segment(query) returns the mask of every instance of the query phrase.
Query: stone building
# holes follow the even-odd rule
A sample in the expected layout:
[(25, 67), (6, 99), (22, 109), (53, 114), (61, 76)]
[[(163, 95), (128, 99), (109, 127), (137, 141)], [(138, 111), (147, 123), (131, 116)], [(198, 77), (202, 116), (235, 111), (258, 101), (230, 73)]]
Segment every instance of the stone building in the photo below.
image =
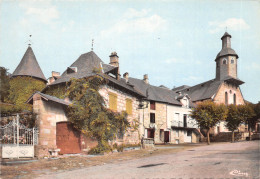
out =
[[(107, 80), (107, 84), (101, 87), (100, 92), (104, 99), (107, 107), (116, 112), (126, 111), (128, 114), (128, 121), (132, 124), (138, 121), (139, 113), (138, 112), (139, 101), (145, 97), (124, 79), (120, 77), (119, 66), (119, 58), (116, 52), (111, 53), (110, 58), (110, 64), (105, 64), (92, 50), (90, 52), (83, 54), (69, 67), (59, 76), (57, 72), (53, 73), (48, 85), (42, 92), (43, 93), (38, 92), (31, 96), (31, 98), (26, 102), (33, 104), (33, 108), (38, 114), (39, 121), (38, 124), (40, 130), (39, 133), (39, 147), (38, 145), (40, 155), (47, 155), (49, 149), (64, 148), (64, 144), (78, 140), (76, 146), (80, 146), (77, 149), (73, 148), (68, 153), (74, 153), (73, 150), (77, 151), (91, 148), (95, 142), (88, 140), (81, 140), (81, 135), (72, 134), (74, 133), (69, 131), (65, 134), (70, 137), (60, 139), (58, 136), (65, 131), (58, 126), (62, 125), (69, 129), (69, 126), (61, 123), (68, 121), (64, 108), (69, 104), (70, 101), (51, 96), (57, 94), (55, 90), (64, 94), (58, 97), (64, 96), (65, 84), (72, 78), (78, 79), (98, 75), (94, 71), (98, 69), (102, 72), (97, 73)], [(116, 142), (120, 144), (122, 143), (129, 144), (138, 144), (140, 141), (139, 131), (131, 128), (122, 135), (118, 135)], [(74, 141), (69, 141), (70, 138)], [(83, 143), (85, 146), (82, 147)]]
[[(192, 102), (196, 103), (207, 100), (211, 100), (216, 103), (220, 103), (228, 105), (231, 104), (239, 105), (241, 104), (245, 104), (243, 96), (239, 86), (245, 82), (239, 80), (237, 71), (238, 59), (239, 58), (237, 54), (231, 47), (231, 35), (226, 32), (221, 38), (222, 42), (222, 49), (217, 55), (215, 59), (216, 65), (216, 76), (214, 79), (192, 86), (187, 86), (185, 85), (172, 90), (176, 92), (180, 92), (188, 94)], [(225, 132), (229, 131), (222, 122), (214, 129), (214, 133)]]
[(190, 98), (187, 94), (176, 93), (173, 91), (162, 85), (158, 87), (149, 84), (148, 74), (146, 74), (142, 80), (134, 78), (130, 78), (128, 72), (123, 75), (125, 79), (146, 97), (143, 102), (141, 107), (139, 111), (140, 134), (145, 138), (153, 138), (156, 144), (163, 143), (194, 143), (198, 142), (200, 133), (196, 128), (198, 128), (194, 120), (189, 117), (190, 112), (193, 105)]

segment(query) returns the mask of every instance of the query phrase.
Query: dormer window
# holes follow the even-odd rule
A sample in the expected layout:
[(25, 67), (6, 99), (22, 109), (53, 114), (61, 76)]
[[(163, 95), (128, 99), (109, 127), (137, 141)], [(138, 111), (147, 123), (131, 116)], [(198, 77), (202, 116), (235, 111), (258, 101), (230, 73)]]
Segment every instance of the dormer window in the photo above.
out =
[(77, 67), (68, 67), (67, 70), (68, 75), (69, 74), (78, 72), (77, 71)]

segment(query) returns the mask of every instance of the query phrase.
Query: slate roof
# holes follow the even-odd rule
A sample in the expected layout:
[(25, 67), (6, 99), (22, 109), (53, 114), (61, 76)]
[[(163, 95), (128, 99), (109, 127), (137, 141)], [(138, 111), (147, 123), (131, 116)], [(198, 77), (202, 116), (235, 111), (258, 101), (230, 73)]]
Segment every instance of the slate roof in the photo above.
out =
[(37, 93), (41, 95), (41, 97), (42, 97), (46, 100), (48, 101), (49, 100), (60, 104), (67, 105), (67, 106), (71, 104), (71, 102), (67, 101), (64, 100), (56, 97), (41, 93), (41, 92), (38, 91), (36, 92), (25, 102), (28, 103), (32, 104), (33, 102), (33, 96)]
[(148, 84), (147, 84), (142, 80), (134, 78), (129, 77), (128, 82), (133, 85), (135, 89), (136, 89), (139, 91), (149, 100), (160, 102), (167, 103), (175, 105), (183, 105), (175, 98), (179, 95), (177, 93), (169, 89), (164, 88), (155, 86)]
[(183, 86), (176, 87), (171, 90), (175, 91), (176, 91), (176, 92), (184, 89), (189, 87), (191, 86), (185, 85), (181, 85)]
[(14, 72), (13, 71), (12, 77), (21, 76), (29, 76), (37, 78), (42, 80), (46, 82), (47, 81), (37, 61), (33, 51), (31, 47), (29, 46), (26, 51), (22, 59), (17, 67)]
[[(222, 48), (220, 52), (217, 54), (216, 59), (216, 60), (220, 57), (228, 55), (233, 55), (237, 57), (238, 58), (239, 58), (236, 52), (231, 48), (225, 47), (226, 48)], [(225, 32), (223, 36), (221, 38), (222, 41), (224, 37), (229, 36), (231, 38), (232, 37), (229, 33)]]
[(220, 86), (223, 81), (218, 81), (220, 80), (213, 79), (199, 84), (191, 87), (186, 88), (180, 91), (183, 93), (187, 93), (193, 102), (202, 100), (209, 99), (214, 95), (215, 95), (218, 90)]
[(217, 54), (216, 59), (218, 59), (220, 57), (228, 55), (233, 55), (237, 57), (238, 58), (239, 58), (235, 51), (231, 48), (225, 48), (221, 49), (221, 51)]
[(115, 67), (111, 65), (105, 64), (104, 65), (103, 61), (92, 51), (89, 52), (81, 55), (70, 67), (77, 67), (77, 72), (73, 73), (68, 73), (66, 69), (60, 77), (60, 78), (55, 81), (48, 86), (50, 86), (60, 84), (66, 82), (68, 82), (71, 78), (75, 78), (77, 79), (96, 75), (98, 74), (94, 73), (93, 74), (93, 69), (96, 68), (102, 68), (104, 73), (100, 73), (99, 75), (109, 80), (109, 84), (118, 86), (130, 92), (134, 93), (140, 97), (144, 97), (141, 93), (134, 89), (134, 87), (129, 84), (123, 79), (118, 80), (108, 75), (107, 74), (107, 73), (115, 71), (119, 67)]
[(228, 36), (231, 38), (232, 36), (227, 32), (225, 32), (223, 36), (222, 35), (221, 40), (225, 37)]
[(95, 68), (101, 68), (101, 63), (103, 63), (103, 61), (92, 51), (89, 52), (84, 54), (83, 54), (69, 67), (77, 67), (77, 72), (75, 73), (68, 73), (66, 69), (60, 77), (60, 78), (55, 81), (49, 86), (54, 85), (61, 83), (67, 82), (68, 81), (72, 78), (81, 78), (94, 75), (93, 70)]

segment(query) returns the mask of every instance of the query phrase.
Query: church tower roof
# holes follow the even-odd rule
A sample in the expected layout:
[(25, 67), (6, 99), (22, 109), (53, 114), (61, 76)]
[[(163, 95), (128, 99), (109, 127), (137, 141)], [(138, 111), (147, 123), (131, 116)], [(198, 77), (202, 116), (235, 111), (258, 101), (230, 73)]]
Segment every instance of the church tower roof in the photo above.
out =
[(31, 47), (29, 46), (26, 51), (22, 59), (19, 64), (16, 68), (12, 75), (12, 77), (21, 76), (29, 76), (40, 79), (46, 82), (47, 81), (37, 61), (33, 51)]
[(222, 37), (221, 36), (222, 43), (222, 47), (221, 51), (217, 54), (216, 59), (216, 60), (221, 57), (229, 55), (236, 56), (238, 58), (239, 58), (236, 52), (231, 47), (231, 40), (232, 36), (227, 32), (226, 31)]

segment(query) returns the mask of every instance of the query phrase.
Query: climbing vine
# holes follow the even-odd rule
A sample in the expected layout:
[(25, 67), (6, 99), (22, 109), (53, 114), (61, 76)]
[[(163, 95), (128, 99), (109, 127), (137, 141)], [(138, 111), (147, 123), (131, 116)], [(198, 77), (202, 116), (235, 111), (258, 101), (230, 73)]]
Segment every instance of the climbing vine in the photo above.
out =
[(10, 81), (10, 86), (8, 99), (10, 103), (14, 104), (18, 107), (16, 108), (20, 108), (23, 110), (27, 110), (32, 111), (32, 106), (28, 104), (25, 103), (28, 98), (35, 92), (37, 91), (41, 91), (45, 86), (45, 84), (43, 81), (30, 77), (23, 76), (19, 76), (19, 77), (12, 78)]
[(57, 98), (64, 99), (65, 97), (66, 92), (66, 88), (67, 84), (58, 84), (60, 85), (50, 86), (49, 86), (45, 92), (45, 94), (46, 94), (57, 97)]
[(96, 75), (88, 78), (76, 79), (72, 79), (65, 95), (74, 101), (68, 108), (67, 112), (69, 120), (73, 123), (76, 128), (80, 130), (84, 133), (91, 137), (95, 137), (98, 142), (98, 146), (91, 150), (92, 153), (103, 153), (107, 151), (111, 150), (108, 141), (113, 140), (118, 133), (126, 130), (130, 125), (127, 119), (127, 112), (116, 113), (106, 108), (104, 100), (102, 96), (100, 95), (99, 90), (101, 86), (106, 83), (105, 79), (100, 76)]

